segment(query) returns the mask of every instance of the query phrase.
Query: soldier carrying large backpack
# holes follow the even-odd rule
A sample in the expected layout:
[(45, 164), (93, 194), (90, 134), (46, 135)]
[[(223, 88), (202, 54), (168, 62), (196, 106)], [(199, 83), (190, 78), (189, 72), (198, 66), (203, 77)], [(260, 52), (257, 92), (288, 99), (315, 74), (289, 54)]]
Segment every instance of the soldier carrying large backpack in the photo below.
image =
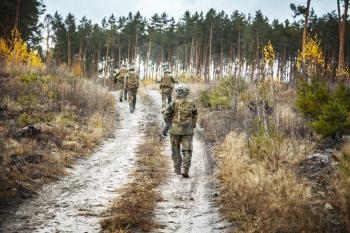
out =
[(170, 75), (170, 70), (166, 70), (164, 71), (164, 75), (161, 79), (160, 84), (161, 93), (162, 97), (162, 109), (164, 110), (169, 103), (171, 102), (172, 98), (172, 93), (174, 88), (174, 84), (178, 82)]
[(125, 79), (128, 73), (128, 69), (127, 69), (126, 65), (123, 64), (116, 75), (114, 80), (117, 85), (117, 87), (120, 91), (119, 100), (121, 103), (123, 100), (123, 96), (125, 101), (127, 100), (127, 91), (125, 87)]
[(128, 100), (131, 114), (132, 113), (133, 113), (135, 109), (137, 96), (137, 92), (139, 85), (139, 78), (137, 74), (135, 72), (135, 68), (130, 66), (129, 71), (126, 77), (126, 83), (125, 87), (128, 92)]
[[(185, 178), (189, 178), (189, 170), (191, 163), (192, 151), (193, 147), (192, 145), (194, 132), (194, 128), (196, 128), (197, 118), (197, 109), (195, 103), (187, 98), (189, 92), (189, 88), (185, 85), (181, 84), (175, 89), (176, 95), (176, 99), (168, 105), (166, 109), (163, 114), (164, 120), (167, 125), (165, 129), (169, 129), (173, 163), (175, 173), (180, 174)], [(166, 136), (167, 132), (163, 130), (163, 136)], [(183, 170), (181, 171), (181, 165)]]

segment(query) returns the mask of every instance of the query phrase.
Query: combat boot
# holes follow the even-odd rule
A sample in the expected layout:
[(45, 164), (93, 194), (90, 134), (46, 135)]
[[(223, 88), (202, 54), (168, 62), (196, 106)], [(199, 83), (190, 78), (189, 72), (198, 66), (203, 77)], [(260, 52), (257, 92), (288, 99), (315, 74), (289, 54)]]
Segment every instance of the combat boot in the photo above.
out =
[(181, 168), (175, 168), (174, 171), (177, 175), (181, 175)]
[(184, 170), (181, 175), (182, 175), (183, 178), (189, 178), (189, 176), (188, 169), (184, 169)]

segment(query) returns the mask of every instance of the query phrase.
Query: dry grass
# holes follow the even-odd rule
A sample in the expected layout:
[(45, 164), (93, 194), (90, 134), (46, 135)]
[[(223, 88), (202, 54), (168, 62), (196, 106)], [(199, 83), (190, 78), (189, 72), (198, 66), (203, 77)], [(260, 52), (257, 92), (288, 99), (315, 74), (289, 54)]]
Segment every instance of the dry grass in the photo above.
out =
[[(30, 196), (44, 183), (56, 178), (64, 173), (64, 167), (70, 166), (78, 156), (90, 154), (93, 148), (100, 143), (114, 125), (116, 116), (114, 105), (114, 98), (106, 89), (96, 85), (91, 81), (75, 78), (60, 68), (54, 75), (48, 74), (43, 69), (39, 72), (23, 66), (13, 68), (7, 67), (8, 73), (0, 73), (0, 167), (1, 171), (0, 186), (0, 202), (5, 203), (5, 200)], [(26, 131), (25, 126), (33, 127), (39, 131), (35, 134)]]
[[(264, 157), (256, 158), (252, 157), (251, 150), (246, 139), (246, 135), (232, 132), (226, 138), (223, 144), (220, 148), (219, 165), (219, 176), (222, 186), (222, 194), (220, 200), (223, 211), (231, 220), (240, 223), (240, 232), (257, 232), (261, 233), (286, 232), (329, 232), (330, 227), (327, 222), (323, 220), (322, 212), (315, 212), (313, 208), (314, 202), (310, 186), (302, 179), (295, 175), (294, 160), (289, 158), (303, 158), (303, 154), (297, 155), (294, 153), (300, 153), (305, 150), (300, 143), (288, 141), (283, 141), (283, 145), (268, 145), (273, 151), (273, 147), (280, 148), (280, 154), (281, 162), (278, 168), (272, 166), (268, 158)], [(264, 154), (264, 148), (260, 148)]]
[(338, 180), (337, 181), (336, 180), (337, 184), (338, 204), (344, 215), (345, 220), (347, 225), (348, 232), (350, 232), (350, 142), (348, 137), (342, 148), (341, 152), (342, 152), (339, 163), (339, 171), (340, 175)]
[(113, 204), (111, 208), (107, 213), (108, 217), (104, 219), (101, 223), (104, 232), (111, 232), (115, 233), (124, 232), (135, 232), (136, 230), (151, 231), (156, 224), (152, 221), (152, 214), (156, 204), (156, 202), (160, 197), (156, 188), (163, 182), (166, 177), (166, 171), (168, 168), (166, 161), (161, 152), (161, 144), (159, 141), (159, 134), (160, 130), (159, 126), (153, 126), (149, 125), (146, 129), (146, 141), (138, 147), (137, 152), (138, 157), (135, 170), (131, 175), (132, 181), (119, 190), (120, 195)]

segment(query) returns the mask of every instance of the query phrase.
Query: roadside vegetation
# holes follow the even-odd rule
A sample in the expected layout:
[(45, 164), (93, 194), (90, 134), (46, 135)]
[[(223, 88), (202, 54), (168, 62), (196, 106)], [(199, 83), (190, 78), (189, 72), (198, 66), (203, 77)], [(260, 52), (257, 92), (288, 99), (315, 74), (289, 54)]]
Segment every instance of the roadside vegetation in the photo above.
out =
[(103, 137), (107, 135), (116, 120), (115, 104), (114, 97), (105, 89), (88, 80), (76, 77), (64, 67), (55, 67), (55, 71), (49, 71), (36, 51), (28, 48), (17, 29), (13, 29), (10, 39), (0, 39), (0, 54), (2, 67), (0, 74), (0, 203), (6, 203), (6, 200), (13, 200), (18, 197), (25, 198), (30, 197), (45, 182), (55, 179), (60, 175), (64, 174), (64, 168), (71, 165), (76, 157), (88, 155), (94, 147), (100, 143)]
[(217, 177), (220, 184), (220, 195), (217, 202), (225, 216), (240, 227), (235, 232), (347, 232), (349, 221), (349, 159), (346, 142), (340, 155), (336, 152), (328, 154), (321, 148), (331, 148), (337, 150), (342, 135), (347, 134), (349, 129), (349, 89), (347, 80), (341, 77), (336, 81), (326, 79), (331, 75), (326, 68), (318, 38), (307, 38), (305, 54), (300, 53), (300, 79), (297, 85), (288, 85), (272, 79), (268, 70), (271, 65), (268, 58), (272, 57), (273, 46), (267, 44), (264, 50), (264, 66), (263, 79), (256, 79), (252, 82), (243, 78), (227, 77), (215, 83), (203, 86), (196, 91), (201, 108), (200, 121), (202, 127), (206, 130), (207, 140), (215, 145), (215, 156), (218, 168)]

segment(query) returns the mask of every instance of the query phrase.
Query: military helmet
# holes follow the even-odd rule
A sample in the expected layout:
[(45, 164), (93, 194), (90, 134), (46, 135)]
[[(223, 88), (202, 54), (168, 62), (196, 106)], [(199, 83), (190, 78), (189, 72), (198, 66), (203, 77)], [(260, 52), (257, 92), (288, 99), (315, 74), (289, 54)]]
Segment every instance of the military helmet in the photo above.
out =
[(124, 64), (122, 64), (121, 67), (123, 67), (127, 68), (128, 67)]
[(164, 70), (164, 74), (170, 74), (171, 73), (169, 69), (165, 69), (167, 70)]
[(129, 69), (129, 71), (135, 71), (135, 67), (134, 66), (130, 66)]
[(177, 96), (184, 97), (188, 95), (190, 91), (189, 87), (187, 85), (183, 84), (179, 84), (175, 89), (175, 92)]

